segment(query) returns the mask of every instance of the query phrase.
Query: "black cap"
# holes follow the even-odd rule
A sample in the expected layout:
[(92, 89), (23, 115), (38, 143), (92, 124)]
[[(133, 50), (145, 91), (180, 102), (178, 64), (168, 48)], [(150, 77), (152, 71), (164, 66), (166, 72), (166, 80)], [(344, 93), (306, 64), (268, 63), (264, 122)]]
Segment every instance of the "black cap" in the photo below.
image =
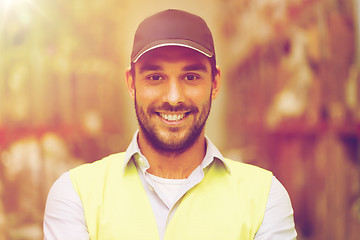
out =
[(215, 54), (213, 39), (211, 32), (206, 23), (202, 18), (193, 14), (179, 10), (170, 9), (158, 13), (147, 18), (142, 22), (140, 24), (137, 29), (135, 34), (133, 48), (131, 56), (131, 61), (135, 63), (143, 54), (153, 49), (165, 46), (181, 46), (196, 50), (208, 57), (214, 56)]

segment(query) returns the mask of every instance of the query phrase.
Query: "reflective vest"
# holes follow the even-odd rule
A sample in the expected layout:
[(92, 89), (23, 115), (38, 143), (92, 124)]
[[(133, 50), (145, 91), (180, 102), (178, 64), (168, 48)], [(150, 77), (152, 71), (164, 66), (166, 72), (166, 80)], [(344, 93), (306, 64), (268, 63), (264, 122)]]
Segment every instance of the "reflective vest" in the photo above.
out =
[[(214, 161), (205, 171), (204, 179), (185, 194), (167, 227), (165, 233), (164, 240), (229, 240), (233, 239), (242, 240), (253, 239), (262, 222), (271, 184), (272, 173), (257, 167), (225, 159), (230, 169), (230, 173), (226, 170), (220, 161)], [(124, 171), (123, 165), (125, 153), (118, 153), (90, 164), (86, 164), (70, 170), (70, 176), (75, 190), (78, 194), (82, 202), (87, 226), (91, 240), (99, 239), (104, 240), (151, 240), (160, 239), (153, 211), (133, 161), (129, 162)]]

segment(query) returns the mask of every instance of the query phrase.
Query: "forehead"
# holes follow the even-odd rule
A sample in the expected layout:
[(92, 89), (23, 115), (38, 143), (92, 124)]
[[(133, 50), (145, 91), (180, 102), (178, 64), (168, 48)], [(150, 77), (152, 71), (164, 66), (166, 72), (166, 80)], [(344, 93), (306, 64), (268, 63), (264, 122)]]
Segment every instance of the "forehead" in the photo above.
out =
[(174, 64), (172, 63), (181, 64), (203, 64), (206, 68), (210, 67), (210, 63), (207, 57), (195, 50), (189, 48), (176, 46), (165, 46), (167, 47), (162, 47), (154, 49), (146, 53), (140, 57), (138, 61), (135, 65), (141, 66), (145, 64), (163, 64), (167, 63)]

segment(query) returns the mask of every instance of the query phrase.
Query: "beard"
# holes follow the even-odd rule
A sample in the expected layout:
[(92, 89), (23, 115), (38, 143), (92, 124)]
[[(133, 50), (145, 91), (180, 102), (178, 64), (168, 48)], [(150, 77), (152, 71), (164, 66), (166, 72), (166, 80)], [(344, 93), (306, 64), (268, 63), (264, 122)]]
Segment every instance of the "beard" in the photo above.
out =
[[(191, 147), (199, 137), (204, 128), (211, 109), (211, 96), (208, 102), (202, 107), (201, 111), (195, 106), (182, 104), (174, 107), (168, 103), (165, 103), (158, 107), (151, 105), (148, 108), (146, 112), (137, 103), (136, 96), (135, 98), (135, 108), (138, 121), (140, 128), (148, 143), (150, 143), (154, 149), (165, 154), (178, 154), (182, 153)], [(156, 120), (152, 122), (152, 118), (156, 117), (158, 111), (176, 112), (179, 111), (189, 111), (195, 117), (199, 112), (199, 116), (193, 121), (195, 123), (180, 133), (181, 127), (169, 127), (165, 132), (160, 127)]]

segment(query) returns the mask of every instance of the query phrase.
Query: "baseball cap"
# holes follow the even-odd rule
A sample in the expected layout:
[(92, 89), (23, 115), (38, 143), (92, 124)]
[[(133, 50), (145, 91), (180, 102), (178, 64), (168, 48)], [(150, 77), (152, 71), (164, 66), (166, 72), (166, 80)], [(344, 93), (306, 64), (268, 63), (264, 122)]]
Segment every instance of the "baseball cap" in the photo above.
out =
[(213, 39), (211, 31), (204, 20), (198, 16), (181, 10), (169, 9), (151, 16), (142, 21), (136, 30), (131, 57), (131, 60), (134, 64), (144, 53), (157, 48), (167, 46), (177, 46), (186, 47), (197, 51), (208, 57), (213, 57), (215, 54)]

